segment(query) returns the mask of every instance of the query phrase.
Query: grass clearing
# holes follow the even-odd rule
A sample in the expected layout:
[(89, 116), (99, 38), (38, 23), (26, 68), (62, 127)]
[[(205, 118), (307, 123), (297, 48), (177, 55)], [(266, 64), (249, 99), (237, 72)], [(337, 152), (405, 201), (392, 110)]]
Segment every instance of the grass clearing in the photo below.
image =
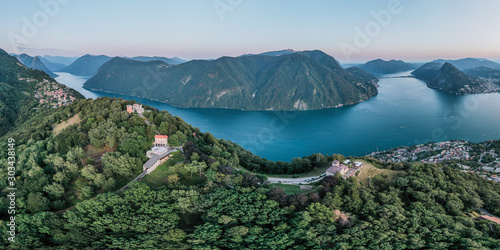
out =
[(390, 178), (397, 174), (399, 172), (397, 171), (385, 169), (380, 169), (375, 167), (371, 164), (370, 164), (365, 161), (361, 161), (363, 162), (363, 166), (361, 172), (357, 177), (358, 180), (365, 185), (368, 185), (371, 179), (380, 174), (384, 174), (388, 176)]
[(270, 184), (270, 187), (277, 187), (282, 188), (285, 192), (285, 193), (289, 195), (301, 193), (307, 193), (314, 192), (317, 188), (318, 187), (313, 187), (312, 190), (301, 190), (299, 185), (295, 185), (285, 184), (273, 183), (275, 184)]
[(53, 128), (53, 134), (56, 135), (60, 133), (63, 129), (67, 127), (75, 124), (79, 124), (81, 121), (79, 114), (75, 114), (75, 115), (67, 120), (68, 121), (63, 121), (62, 123), (54, 125)]
[(184, 160), (182, 153), (179, 151), (172, 153), (172, 157), (164, 163), (156, 168), (153, 172), (141, 179), (141, 181), (154, 188), (159, 187), (167, 183), (167, 177), (173, 175), (177, 175), (181, 184), (186, 185), (196, 185), (204, 181), (204, 177), (202, 175), (200, 178), (199, 174), (195, 173), (191, 176), (191, 174), (184, 171), (184, 163), (178, 163)]

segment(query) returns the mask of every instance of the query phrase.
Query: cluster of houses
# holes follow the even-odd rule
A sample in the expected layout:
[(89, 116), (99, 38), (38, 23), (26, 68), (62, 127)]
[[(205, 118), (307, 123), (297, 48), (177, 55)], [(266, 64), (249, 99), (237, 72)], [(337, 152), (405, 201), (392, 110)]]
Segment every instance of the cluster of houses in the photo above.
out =
[(349, 160), (346, 160), (342, 163), (336, 160), (332, 161), (331, 166), (326, 171), (326, 175), (328, 176), (332, 176), (338, 173), (345, 179), (355, 175), (356, 173), (360, 173), (363, 166), (363, 163), (359, 161), (355, 161), (353, 162)]
[[(436, 164), (448, 160), (466, 160), (464, 161), (474, 160), (480, 162), (481, 166), (480, 168), (474, 169), (466, 165), (458, 164), (458, 167), (464, 172), (474, 172), (483, 177), (496, 182), (500, 182), (500, 157), (495, 151), (495, 150), (483, 151), (478, 155), (477, 153), (471, 155), (473, 149), (467, 141), (447, 141), (443, 142), (423, 144), (412, 147), (406, 147), (406, 146), (380, 152), (374, 152), (368, 155), (383, 162), (390, 162), (417, 161), (424, 163)], [(487, 154), (495, 159), (493, 162), (485, 163), (481, 161)]]
[(130, 114), (137, 112), (139, 116), (141, 116), (142, 117), (145, 111), (141, 104), (136, 104), (138, 103), (131, 105), (127, 105), (127, 112)]
[(415, 161), (419, 159), (419, 156), (427, 154), (432, 154), (426, 158), (419, 160), (424, 163), (438, 163), (445, 160), (461, 159), (466, 160), (472, 159), (469, 153), (471, 147), (466, 145), (467, 142), (461, 141), (445, 141), (445, 142), (422, 144), (411, 147), (404, 146), (395, 149), (378, 152), (374, 152), (368, 155), (383, 162), (394, 162)]
[[(54, 108), (69, 104), (73, 102), (76, 98), (70, 95), (67, 89), (57, 86), (55, 83), (51, 84), (48, 80), (44, 79), (42, 83), (43, 85), (39, 89), (35, 91), (34, 96), (38, 100), (39, 104)], [(23, 77), (19, 79), (24, 79)], [(33, 79), (28, 79), (31, 80)]]
[(471, 169), (473, 168), (467, 165), (459, 164), (458, 165), (462, 172), (473, 172), (484, 178), (497, 182), (500, 182), (500, 163), (498, 162), (494, 162), (495, 165), (487, 166), (483, 166), (478, 169)]

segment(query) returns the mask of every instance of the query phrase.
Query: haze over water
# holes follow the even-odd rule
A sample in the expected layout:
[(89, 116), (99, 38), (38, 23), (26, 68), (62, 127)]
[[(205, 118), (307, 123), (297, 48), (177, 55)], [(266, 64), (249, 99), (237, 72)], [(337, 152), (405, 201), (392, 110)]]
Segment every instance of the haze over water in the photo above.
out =
[[(167, 104), (141, 98), (84, 90), (81, 85), (89, 78), (58, 72), (60, 76), (55, 80), (75, 89), (88, 98), (96, 98), (100, 96), (118, 97), (139, 102), (143, 104), (167, 111), (205, 132), (209, 132), (218, 138), (234, 141), (255, 154), (268, 159), (288, 161), (295, 157), (307, 156), (313, 153), (355, 155), (364, 155), (374, 151), (387, 149), (403, 145), (415, 145), (423, 142), (462, 139), (478, 142), (493, 139), (500, 139), (500, 93), (459, 96), (448, 95), (428, 88), (424, 82), (414, 78), (380, 78), (379, 94), (366, 102), (342, 108), (311, 111), (299, 111), (289, 112), (247, 111), (216, 109), (184, 109), (173, 107)], [(388, 76), (406, 76), (411, 72), (405, 72)]]

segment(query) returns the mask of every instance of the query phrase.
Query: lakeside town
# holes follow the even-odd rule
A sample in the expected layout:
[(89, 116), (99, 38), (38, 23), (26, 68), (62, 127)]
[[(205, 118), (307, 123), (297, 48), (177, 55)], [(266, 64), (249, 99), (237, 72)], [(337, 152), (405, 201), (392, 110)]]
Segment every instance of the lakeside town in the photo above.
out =
[(443, 163), (448, 163), (464, 172), (474, 172), (483, 177), (496, 182), (500, 182), (500, 160), (499, 149), (491, 147), (492, 140), (481, 143), (473, 143), (466, 141), (460, 141), (449, 141), (434, 143), (429, 143), (412, 146), (404, 146), (384, 151), (374, 152), (367, 155), (383, 162), (419, 162), (432, 164)]
[[(42, 82), (37, 82), (37, 88), (34, 92), (34, 96), (37, 100), (39, 104), (39, 108), (55, 108), (71, 104), (76, 98), (69, 93), (69, 88), (56, 82), (52, 82), (44, 78)], [(18, 80), (29, 82), (33, 82), (38, 80), (27, 78), (19, 78)]]

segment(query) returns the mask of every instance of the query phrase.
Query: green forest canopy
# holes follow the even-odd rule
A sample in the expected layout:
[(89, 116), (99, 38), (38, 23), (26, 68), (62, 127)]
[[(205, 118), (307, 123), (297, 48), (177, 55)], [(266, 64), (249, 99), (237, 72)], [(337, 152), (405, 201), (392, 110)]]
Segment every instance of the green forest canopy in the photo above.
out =
[[(217, 139), (208, 133), (203, 133), (166, 112), (147, 107), (146, 118), (154, 123), (148, 127), (142, 118), (125, 112), (125, 106), (133, 102), (110, 98), (100, 98), (96, 100), (77, 100), (74, 104), (49, 111), (46, 116), (39, 116), (1, 138), (1, 147), (6, 149), (6, 137), (16, 138), (18, 176), (18, 213), (16, 221), (19, 232), (15, 243), (9, 244), (5, 236), (1, 239), (4, 246), (29, 249), (60, 246), (73, 249), (94, 248), (189, 249), (379, 249), (456, 248), (485, 249), (499, 247), (500, 226), (487, 221), (475, 221), (468, 213), (484, 208), (500, 216), (500, 186), (473, 173), (463, 173), (446, 166), (416, 163), (383, 163), (366, 158), (374, 166), (398, 171), (396, 176), (377, 175), (365, 186), (352, 177), (346, 180), (338, 176), (323, 179), (314, 190), (306, 194), (287, 195), (282, 188), (272, 188), (262, 183), (264, 178), (237, 169), (243, 167), (263, 173), (276, 173), (291, 167), (290, 173), (307, 171), (310, 167), (330, 161), (333, 157), (319, 154), (297, 159), (290, 163), (271, 162), (254, 155), (231, 142)], [(152, 187), (140, 182), (123, 192), (114, 192), (142, 171), (142, 165), (146, 160), (145, 153), (150, 147), (156, 130), (174, 137), (173, 143), (184, 144), (185, 162), (172, 166), (172, 172), (160, 187)], [(78, 113), (82, 121), (63, 130), (55, 137), (52, 132), (52, 126), (66, 120)], [(5, 220), (7, 200), (4, 192), (0, 198), (1, 216)], [(6, 188), (6, 172), (2, 167), (0, 174), (0, 188)], [(5, 165), (5, 152), (0, 152), (0, 164)], [(0, 230), (7, 231), (4, 220)], [(197, 182), (190, 182), (189, 178), (196, 178)]]

